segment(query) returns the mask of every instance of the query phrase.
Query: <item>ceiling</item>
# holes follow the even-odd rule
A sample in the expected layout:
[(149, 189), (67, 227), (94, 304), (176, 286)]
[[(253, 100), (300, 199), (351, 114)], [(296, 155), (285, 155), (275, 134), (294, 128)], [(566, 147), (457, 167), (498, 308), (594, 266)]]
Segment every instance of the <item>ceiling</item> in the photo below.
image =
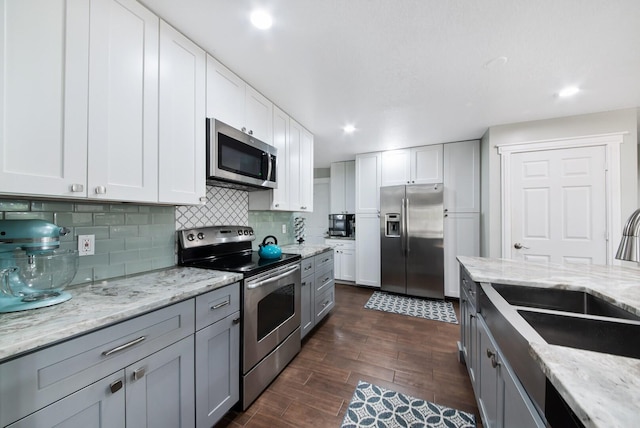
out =
[[(315, 134), (315, 167), (328, 167), (330, 162), (353, 159), (356, 153), (480, 138), (489, 126), (640, 106), (640, 2), (634, 0), (193, 0), (141, 0), (144, 4), (174, 26)], [(272, 12), (274, 24), (269, 31), (258, 30), (250, 25), (249, 14), (255, 6)], [(582, 90), (572, 98), (558, 98), (557, 93), (567, 85), (578, 85)], [(352, 123), (357, 129), (352, 135), (345, 135), (341, 127)]]

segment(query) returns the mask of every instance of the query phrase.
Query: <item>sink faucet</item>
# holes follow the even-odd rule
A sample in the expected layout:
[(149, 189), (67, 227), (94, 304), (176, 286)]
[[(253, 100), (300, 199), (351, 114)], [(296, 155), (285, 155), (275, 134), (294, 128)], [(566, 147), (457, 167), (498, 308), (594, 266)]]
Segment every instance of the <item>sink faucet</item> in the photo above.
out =
[(622, 238), (617, 251), (615, 258), (621, 260), (640, 262), (640, 209), (637, 209), (628, 219), (623, 230)]

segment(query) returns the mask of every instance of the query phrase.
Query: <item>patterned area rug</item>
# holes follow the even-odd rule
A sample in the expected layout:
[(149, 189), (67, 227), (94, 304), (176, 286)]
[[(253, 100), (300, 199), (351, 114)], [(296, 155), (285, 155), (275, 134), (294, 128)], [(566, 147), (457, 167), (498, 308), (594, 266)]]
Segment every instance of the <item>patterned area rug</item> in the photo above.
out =
[(468, 428), (476, 427), (475, 416), (471, 414), (425, 401), (361, 381), (359, 382), (348, 408), (344, 419), (341, 428), (355, 428), (370, 427), (383, 428), (410, 427), (414, 428), (423, 427)]
[(370, 309), (429, 319), (457, 324), (458, 322), (452, 303), (444, 301), (423, 299), (414, 297), (402, 296), (387, 293), (383, 292), (375, 291), (369, 300), (365, 305), (365, 309)]

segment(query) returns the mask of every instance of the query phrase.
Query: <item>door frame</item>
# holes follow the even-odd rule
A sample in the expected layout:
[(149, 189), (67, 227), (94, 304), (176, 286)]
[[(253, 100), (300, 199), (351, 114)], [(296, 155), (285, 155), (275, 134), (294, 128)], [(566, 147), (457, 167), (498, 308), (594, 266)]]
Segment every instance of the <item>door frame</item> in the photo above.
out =
[(616, 250), (617, 242), (613, 242), (611, 238), (612, 231), (621, 231), (621, 223), (620, 160), (620, 146), (623, 142), (623, 137), (627, 132), (612, 133), (523, 142), (499, 144), (495, 146), (501, 159), (501, 209), (502, 239), (501, 258), (511, 258), (511, 212), (512, 208), (511, 199), (511, 155), (518, 153), (599, 146), (603, 146), (605, 150), (605, 181), (606, 215), (606, 234), (607, 248), (606, 261), (609, 266), (614, 262), (613, 256)]

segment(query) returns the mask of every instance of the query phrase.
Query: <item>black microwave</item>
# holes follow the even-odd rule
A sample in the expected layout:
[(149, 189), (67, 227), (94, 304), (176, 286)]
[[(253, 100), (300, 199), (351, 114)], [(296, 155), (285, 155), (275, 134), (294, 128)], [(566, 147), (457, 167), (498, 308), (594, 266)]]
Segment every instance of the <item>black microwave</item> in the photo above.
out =
[(277, 149), (252, 136), (215, 119), (208, 118), (206, 124), (207, 148), (207, 184), (225, 187), (238, 188), (244, 190), (261, 190), (277, 188), (276, 174), (277, 166)]
[(349, 237), (353, 236), (354, 232), (354, 223), (355, 219), (353, 214), (329, 214), (329, 226), (328, 233), (330, 237)]

